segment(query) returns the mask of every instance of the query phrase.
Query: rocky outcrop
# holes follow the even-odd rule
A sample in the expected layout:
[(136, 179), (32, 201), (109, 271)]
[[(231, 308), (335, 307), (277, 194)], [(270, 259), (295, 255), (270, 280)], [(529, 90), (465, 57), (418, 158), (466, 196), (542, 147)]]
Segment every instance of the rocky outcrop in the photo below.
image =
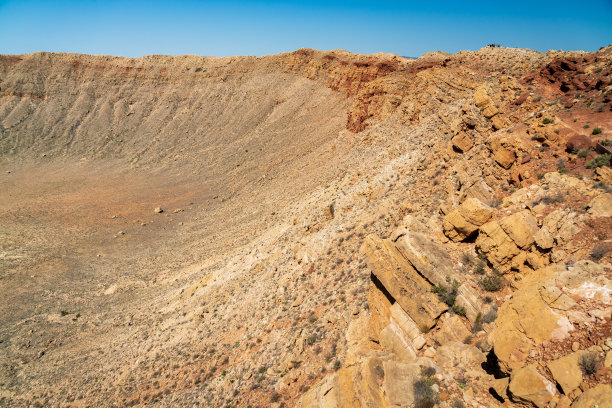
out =
[(556, 392), (554, 385), (544, 377), (532, 366), (527, 366), (513, 372), (508, 388), (508, 392), (514, 401), (535, 406), (539, 408), (545, 408), (554, 396)]
[(444, 217), (443, 226), (444, 234), (452, 240), (456, 242), (461, 241), (469, 237), (477, 231), (480, 226), (484, 224), (492, 217), (494, 210), (476, 198), (468, 198), (457, 208)]

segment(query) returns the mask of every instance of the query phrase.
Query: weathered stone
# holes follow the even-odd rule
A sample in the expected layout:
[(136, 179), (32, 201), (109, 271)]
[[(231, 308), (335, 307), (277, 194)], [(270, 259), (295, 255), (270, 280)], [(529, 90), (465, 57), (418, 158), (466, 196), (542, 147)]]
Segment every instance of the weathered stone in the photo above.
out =
[(491, 118), (491, 123), (494, 130), (499, 130), (505, 128), (508, 124), (508, 122), (500, 115), (496, 115)]
[(486, 358), (485, 354), (476, 347), (460, 342), (450, 342), (440, 347), (435, 357), (435, 360), (438, 365), (443, 368), (449, 368), (456, 367), (473, 369), (477, 367), (480, 368), (481, 364), (485, 362)]
[(597, 196), (590, 201), (588, 213), (593, 216), (598, 217), (612, 217), (612, 193), (605, 193)]
[(488, 259), (496, 268), (502, 272), (509, 271), (511, 264), (511, 260), (520, 253), (520, 250), (514, 242), (502, 228), (497, 221), (492, 221), (480, 226), (479, 233), (476, 243), (477, 248), (486, 254)]
[(495, 379), (491, 382), (491, 386), (500, 397), (502, 397), (506, 396), (510, 378), (508, 377), (502, 377), (504, 378)]
[(447, 306), (440, 302), (431, 291), (431, 285), (420, 275), (415, 270), (397, 248), (392, 241), (378, 238), (374, 236), (367, 236), (360, 250), (366, 255), (373, 274), (386, 290), (410, 317), (421, 327), (431, 328), (440, 314), (447, 310)]
[(414, 402), (414, 384), (420, 377), (420, 367), (416, 364), (405, 363), (394, 361), (386, 361), (383, 363), (384, 377), (382, 387), (387, 403), (392, 407), (404, 407), (413, 406)]
[(508, 169), (513, 165), (516, 160), (516, 149), (514, 145), (515, 141), (506, 138), (494, 137), (488, 140), (489, 146), (493, 155), (494, 160), (501, 166), (506, 169)]
[(545, 407), (555, 394), (555, 386), (543, 376), (538, 373), (534, 366), (528, 366), (518, 369), (512, 373), (508, 389), (511, 399), (516, 402), (531, 404), (537, 407)]
[(548, 367), (554, 379), (560, 386), (564, 394), (568, 395), (578, 387), (582, 381), (583, 378), (581, 369), (578, 365), (579, 356), (583, 353), (572, 353), (572, 354), (559, 358), (548, 363)]
[(470, 335), (470, 331), (466, 327), (460, 317), (456, 315), (454, 315), (442, 322), (439, 332), (438, 330), (434, 335), (434, 338), (438, 343), (442, 345), (446, 344), (450, 342), (462, 342)]
[(525, 283), (521, 288), (514, 293), (512, 298), (507, 301), (499, 308), (495, 327), (488, 337), (488, 341), (493, 347), (501, 368), (505, 372), (509, 372), (524, 365), (524, 361), (528, 356), (533, 346), (554, 338), (562, 339), (568, 336), (569, 331), (574, 329), (568, 319), (554, 312), (543, 298), (540, 291), (541, 285), (537, 278), (541, 276), (547, 276), (557, 269), (551, 268), (533, 272), (534, 281)]
[(599, 384), (580, 395), (571, 405), (572, 408), (612, 408), (612, 386), (608, 384)]
[(547, 250), (552, 248), (554, 244), (554, 239), (551, 233), (547, 228), (543, 227), (534, 235), (534, 239), (537, 246), (542, 249)]
[(405, 234), (397, 238), (395, 242), (398, 249), (416, 270), (430, 282), (437, 285), (445, 284), (446, 276), (450, 276), (454, 275), (454, 266), (452, 261), (446, 250), (440, 245), (435, 242), (427, 235), (422, 233), (406, 230)]
[(475, 104), (477, 107), (482, 109), (492, 103), (491, 99), (490, 98), (487, 93), (486, 89), (482, 87), (479, 87), (474, 94), (474, 100)]
[(490, 104), (483, 110), (483, 116), (485, 116), (487, 118), (491, 118), (499, 113), (499, 111), (494, 105)]
[(500, 226), (519, 248), (525, 250), (533, 244), (534, 240), (534, 236), (538, 230), (537, 221), (528, 210), (523, 210), (525, 211), (518, 212), (504, 218), (500, 222)]
[(413, 361), (416, 357), (416, 352), (411, 343), (397, 326), (393, 325), (389, 325), (382, 330), (380, 334), (380, 343), (384, 350), (395, 355), (398, 360), (408, 362)]
[(484, 204), (476, 198), (468, 198), (457, 208), (444, 217), (443, 224), (443, 228), (445, 235), (455, 242), (460, 241), (472, 235), (477, 229), (491, 218), (494, 210), (490, 207)]
[(454, 148), (455, 148), (460, 152), (464, 153), (468, 151), (473, 147), (474, 143), (474, 139), (469, 133), (465, 132), (460, 132), (452, 138), (452, 143)]

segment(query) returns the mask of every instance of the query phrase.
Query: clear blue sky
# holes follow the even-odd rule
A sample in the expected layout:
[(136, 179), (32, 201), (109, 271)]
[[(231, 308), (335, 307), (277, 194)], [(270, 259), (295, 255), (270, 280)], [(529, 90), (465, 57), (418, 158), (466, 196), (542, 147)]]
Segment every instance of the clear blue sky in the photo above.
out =
[(361, 53), (390, 52), (406, 56), (418, 56), (427, 51), (440, 50), (454, 53), (460, 50), (474, 50), (492, 42), (508, 46), (529, 48), (544, 51), (553, 49), (593, 51), (612, 42), (612, 0), (556, 1), (521, 0), (491, 1), (339, 1), (154, 1), (70, 1), (0, 0), (0, 54), (16, 54), (40, 51), (74, 52), (135, 57), (152, 54), (237, 55), (266, 55), (307, 47), (319, 49), (343, 49)]

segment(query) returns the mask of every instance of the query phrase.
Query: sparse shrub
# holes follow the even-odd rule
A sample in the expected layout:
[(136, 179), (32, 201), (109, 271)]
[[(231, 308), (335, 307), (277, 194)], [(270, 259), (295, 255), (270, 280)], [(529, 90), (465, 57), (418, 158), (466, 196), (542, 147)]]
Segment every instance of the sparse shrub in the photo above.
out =
[(493, 292), (500, 290), (504, 285), (504, 280), (502, 276), (497, 272), (493, 270), (493, 273), (487, 275), (482, 279), (480, 280), (479, 284), (482, 289), (486, 291)]
[(262, 374), (266, 372), (268, 368), (267, 366), (262, 366), (258, 368), (258, 373)]
[(308, 345), (312, 345), (317, 341), (317, 337), (316, 334), (312, 334), (306, 338), (306, 342)]
[(457, 315), (466, 316), (467, 311), (465, 307), (457, 305), (453, 305), (452, 308), (453, 312), (457, 314)]
[(601, 243), (596, 245), (590, 253), (590, 257), (593, 261), (597, 262), (603, 258), (610, 249), (608, 245), (604, 243)]
[(586, 167), (589, 168), (596, 168), (604, 166), (609, 164), (611, 159), (612, 159), (612, 155), (610, 154), (600, 154), (602, 155), (598, 155), (587, 163)]
[(459, 287), (459, 283), (455, 280), (448, 287), (442, 284), (438, 285), (434, 285), (431, 290), (432, 292), (437, 294), (440, 301), (452, 307), (454, 304), (456, 299), (458, 287)]
[(67, 315), (70, 313), (64, 310), (62, 310), (61, 309), (60, 314), (62, 317)]
[(567, 170), (565, 166), (565, 159), (561, 158), (559, 158), (557, 162), (557, 170), (560, 174), (564, 174), (567, 173)]
[(538, 180), (539, 180), (543, 179), (545, 174), (543, 173), (538, 173), (537, 176)]
[(484, 302), (487, 304), (491, 303), (493, 300), (493, 298), (489, 296), (487, 296), (484, 298)]
[(482, 314), (483, 313), (479, 312), (476, 317), (474, 324), (474, 325), (472, 328), (472, 332), (475, 333), (480, 332), (478, 331), (482, 330)]
[(478, 275), (484, 275), (485, 273), (485, 263), (481, 260), (480, 260), (474, 269), (474, 273)]
[(598, 135), (598, 134), (602, 133), (602, 129), (598, 127), (595, 127), (592, 132), (592, 135)]
[(333, 369), (336, 371), (340, 369), (342, 365), (341, 361), (339, 360), (337, 360), (334, 362)]
[(591, 125), (585, 124), (583, 127), (584, 129), (588, 129), (590, 126)]
[(491, 323), (495, 321), (497, 317), (497, 308), (495, 305), (483, 316), (482, 317), (482, 322), (487, 323)]
[(580, 158), (586, 158), (588, 155), (590, 151), (589, 149), (580, 149), (582, 150), (578, 150), (577, 155)]
[(598, 368), (599, 364), (599, 355), (595, 352), (588, 352), (581, 355), (578, 361), (578, 364), (582, 371), (584, 375), (590, 376), (596, 372)]
[(467, 252), (463, 254), (462, 259), (463, 263), (466, 265), (472, 265), (474, 261), (474, 257), (468, 252)]
[(542, 121), (543, 124), (545, 125), (550, 124), (555, 122), (554, 118), (544, 118)]
[(599, 143), (604, 146), (612, 146), (612, 140), (606, 139), (599, 142)]
[(434, 390), (432, 386), (438, 382), (433, 376), (435, 373), (435, 369), (431, 368), (427, 368), (422, 371), (422, 377), (413, 384), (414, 398), (414, 408), (432, 408), (438, 403), (438, 394)]
[(270, 402), (274, 403), (279, 401), (281, 396), (280, 395), (279, 393), (275, 392), (273, 392), (270, 397)]

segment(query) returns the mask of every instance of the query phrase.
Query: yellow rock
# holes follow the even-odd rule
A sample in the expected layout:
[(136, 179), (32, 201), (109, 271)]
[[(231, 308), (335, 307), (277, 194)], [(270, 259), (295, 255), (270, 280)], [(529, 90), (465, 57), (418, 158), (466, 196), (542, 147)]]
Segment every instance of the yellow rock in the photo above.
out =
[(599, 384), (580, 395), (571, 405), (572, 408), (612, 408), (612, 386), (608, 384)]
[(556, 390), (554, 385), (544, 377), (538, 373), (534, 366), (527, 366), (513, 372), (509, 384), (508, 390), (512, 400), (516, 402), (532, 404), (538, 407), (546, 407), (555, 394)]
[(579, 386), (583, 379), (582, 372), (578, 364), (578, 359), (584, 352), (577, 352), (552, 361), (548, 363), (548, 367), (554, 379), (559, 385), (563, 391), (563, 393), (567, 395), (574, 391)]
[(443, 224), (443, 229), (446, 236), (456, 242), (460, 241), (468, 237), (476, 231), (480, 226), (484, 224), (492, 217), (494, 210), (476, 198), (468, 198), (457, 208), (444, 217)]

